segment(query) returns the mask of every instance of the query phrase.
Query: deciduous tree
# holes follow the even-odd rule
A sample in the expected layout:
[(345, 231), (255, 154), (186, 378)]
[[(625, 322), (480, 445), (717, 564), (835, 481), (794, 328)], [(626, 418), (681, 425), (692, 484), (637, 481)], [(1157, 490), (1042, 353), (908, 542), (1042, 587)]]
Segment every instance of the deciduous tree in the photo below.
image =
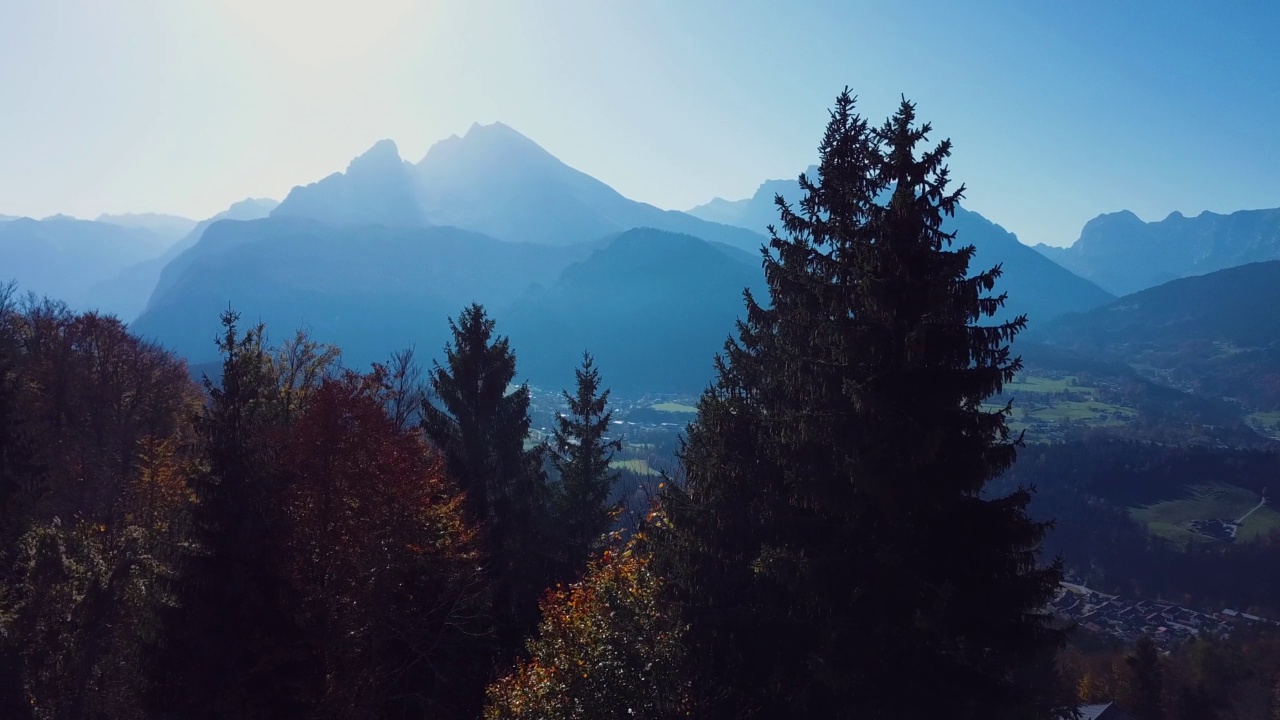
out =
[(690, 716), (684, 662), (683, 627), (666, 592), (665, 582), (657, 575), (643, 548), (633, 541), (623, 546), (616, 545), (591, 562), (583, 580), (549, 593), (542, 603), (542, 617), (537, 636), (528, 642), (528, 658), (519, 662), (514, 672), (491, 685), (485, 715), (486, 720), (663, 720)]
[(289, 478), (284, 502), (288, 515), (287, 560), (295, 611), (305, 618), (306, 635), (319, 664), (321, 678), (317, 715), (336, 718), (475, 717), (487, 668), (487, 599), (476, 533), (463, 516), (462, 499), (444, 472), (443, 462), (410, 430), (400, 428), (384, 409), (389, 380), (380, 369), (365, 377), (349, 373), (323, 382), (288, 433), (282, 450), (281, 469)]

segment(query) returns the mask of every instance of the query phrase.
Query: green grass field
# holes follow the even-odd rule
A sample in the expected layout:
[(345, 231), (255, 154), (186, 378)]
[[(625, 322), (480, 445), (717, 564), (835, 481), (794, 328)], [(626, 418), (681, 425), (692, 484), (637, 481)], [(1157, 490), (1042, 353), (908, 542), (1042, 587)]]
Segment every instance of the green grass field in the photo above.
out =
[(1119, 426), (1137, 416), (1136, 410), (1122, 406), (1104, 403), (1091, 400), (1084, 401), (1068, 401), (1060, 402), (1046, 408), (1042, 408), (1028, 412), (1026, 417), (1036, 420), (1052, 422), (1061, 422), (1072, 421), (1085, 423), (1095, 426)]
[(1006, 393), (1013, 394), (1025, 393), (1046, 394), (1066, 392), (1092, 393), (1093, 388), (1084, 386), (1072, 385), (1077, 379), (1073, 376), (1061, 378), (1049, 378), (1036, 376), (1020, 375), (1012, 382), (1004, 386)]
[(1275, 432), (1280, 431), (1280, 412), (1274, 411), (1269, 412), (1261, 412), (1249, 414), (1245, 419), (1253, 426), (1268, 432)]
[(1280, 528), (1280, 511), (1273, 506), (1273, 500), (1269, 499), (1267, 505), (1252, 513), (1241, 526), (1237, 535), (1237, 542), (1246, 542), (1264, 537), (1272, 531)]
[(634, 459), (616, 460), (610, 461), (610, 467), (616, 469), (629, 471), (640, 475), (651, 476), (657, 476), (661, 473), (651, 467), (645, 459), (633, 458)]
[[(1213, 519), (1236, 520), (1258, 504), (1261, 496), (1248, 490), (1224, 483), (1214, 483), (1191, 487), (1187, 496), (1129, 510), (1131, 516), (1143, 524), (1154, 534), (1177, 543), (1185, 543), (1188, 539), (1200, 543), (1214, 543), (1219, 542), (1191, 531), (1189, 525), (1191, 521), (1199, 519)], [(1270, 504), (1252, 513), (1241, 527), (1237, 536), (1237, 542), (1248, 542), (1280, 526), (1280, 513)]]
[(652, 406), (652, 409), (662, 412), (677, 413), (696, 413), (697, 409), (692, 406), (680, 403), (672, 402), (664, 402)]

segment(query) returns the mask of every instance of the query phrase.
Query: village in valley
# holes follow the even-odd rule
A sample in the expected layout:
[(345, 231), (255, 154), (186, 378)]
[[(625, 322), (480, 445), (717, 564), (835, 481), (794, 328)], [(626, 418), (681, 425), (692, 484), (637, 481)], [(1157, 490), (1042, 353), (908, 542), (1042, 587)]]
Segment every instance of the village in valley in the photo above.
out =
[(1228, 637), (1236, 627), (1246, 624), (1280, 626), (1278, 622), (1232, 609), (1225, 609), (1216, 613), (1202, 612), (1167, 603), (1148, 600), (1134, 600), (1098, 592), (1078, 584), (1063, 582), (1050, 607), (1055, 615), (1095, 634), (1111, 636), (1130, 644), (1145, 634), (1151, 638), (1162, 652), (1167, 652), (1177, 643), (1201, 636)]

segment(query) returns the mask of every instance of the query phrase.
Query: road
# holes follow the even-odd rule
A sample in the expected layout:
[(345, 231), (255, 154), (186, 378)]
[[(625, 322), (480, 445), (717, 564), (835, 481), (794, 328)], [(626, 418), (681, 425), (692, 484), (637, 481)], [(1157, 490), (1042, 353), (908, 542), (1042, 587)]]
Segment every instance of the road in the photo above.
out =
[(1247, 517), (1257, 510), (1264, 506), (1266, 503), (1266, 497), (1263, 495), (1258, 505), (1253, 508), (1246, 513), (1242, 517), (1235, 521), (1237, 525), (1243, 524)]

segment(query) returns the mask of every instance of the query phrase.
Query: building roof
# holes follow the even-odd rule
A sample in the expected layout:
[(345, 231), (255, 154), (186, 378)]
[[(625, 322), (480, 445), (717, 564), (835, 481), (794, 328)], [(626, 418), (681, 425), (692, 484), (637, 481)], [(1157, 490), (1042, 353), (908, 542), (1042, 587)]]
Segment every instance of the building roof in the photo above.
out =
[(1136, 720), (1133, 716), (1111, 703), (1100, 704), (1084, 705), (1078, 707), (1080, 720)]

